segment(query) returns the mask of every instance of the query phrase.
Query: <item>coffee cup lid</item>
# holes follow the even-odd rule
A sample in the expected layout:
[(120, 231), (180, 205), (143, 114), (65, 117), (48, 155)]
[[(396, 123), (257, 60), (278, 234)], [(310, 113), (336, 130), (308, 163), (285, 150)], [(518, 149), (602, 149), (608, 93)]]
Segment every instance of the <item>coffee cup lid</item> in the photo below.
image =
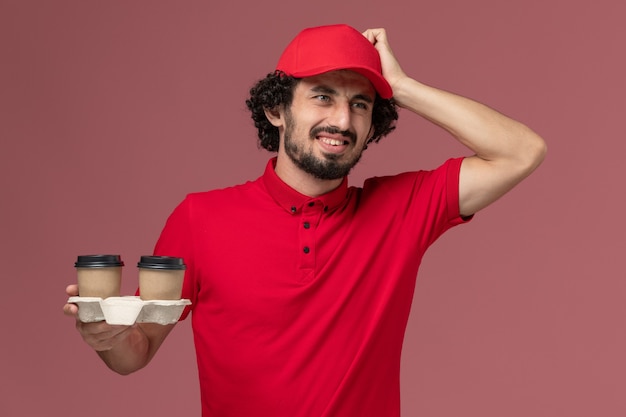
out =
[(111, 267), (124, 266), (123, 262), (120, 255), (79, 255), (75, 263), (75, 267), (80, 268), (90, 268), (107, 267)]
[(141, 256), (140, 261), (137, 266), (140, 268), (153, 269), (178, 270), (182, 270), (186, 269), (186, 265), (184, 263), (183, 258), (176, 257), (162, 256)]

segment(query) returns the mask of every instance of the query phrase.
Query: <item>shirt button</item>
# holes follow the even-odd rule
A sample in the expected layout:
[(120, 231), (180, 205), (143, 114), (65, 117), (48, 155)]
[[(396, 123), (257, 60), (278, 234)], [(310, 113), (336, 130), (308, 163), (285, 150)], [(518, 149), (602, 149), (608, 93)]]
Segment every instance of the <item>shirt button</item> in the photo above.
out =
[(308, 205), (310, 207), (312, 207), (316, 204), (313, 202), (309, 202)]
[(308, 222), (304, 222), (303, 226), (304, 226), (305, 229), (309, 229), (310, 227), (310, 223)]
[(291, 208), (291, 212), (294, 213), (295, 213), (297, 209), (295, 208), (297, 207), (293, 206)]
[(307, 254), (310, 252), (310, 248), (307, 246), (306, 245), (303, 249), (303, 251), (306, 255)]

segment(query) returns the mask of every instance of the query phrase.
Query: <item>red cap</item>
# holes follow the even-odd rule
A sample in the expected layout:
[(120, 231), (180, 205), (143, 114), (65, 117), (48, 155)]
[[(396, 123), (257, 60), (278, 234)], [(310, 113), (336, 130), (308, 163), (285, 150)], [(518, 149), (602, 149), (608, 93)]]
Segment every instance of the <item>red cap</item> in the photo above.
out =
[(382, 75), (382, 68), (378, 52), (369, 40), (354, 28), (344, 24), (337, 25), (323, 26), (305, 29), (294, 38), (286, 48), (280, 58), (276, 69), (296, 78), (309, 77), (336, 70), (351, 70), (368, 78), (380, 96), (385, 99), (391, 98), (393, 94), (389, 84)]

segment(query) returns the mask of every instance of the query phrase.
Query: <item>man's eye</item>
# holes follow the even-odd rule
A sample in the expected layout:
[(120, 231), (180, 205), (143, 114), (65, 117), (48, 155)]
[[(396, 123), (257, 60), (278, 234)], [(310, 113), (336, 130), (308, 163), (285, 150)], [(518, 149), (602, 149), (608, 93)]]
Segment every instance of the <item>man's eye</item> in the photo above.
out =
[(317, 99), (317, 100), (326, 102), (330, 100), (330, 97), (326, 95), (318, 95), (314, 97)]
[(366, 110), (368, 109), (368, 105), (366, 103), (360, 102), (355, 102), (357, 103), (353, 103), (353, 107), (364, 110)]

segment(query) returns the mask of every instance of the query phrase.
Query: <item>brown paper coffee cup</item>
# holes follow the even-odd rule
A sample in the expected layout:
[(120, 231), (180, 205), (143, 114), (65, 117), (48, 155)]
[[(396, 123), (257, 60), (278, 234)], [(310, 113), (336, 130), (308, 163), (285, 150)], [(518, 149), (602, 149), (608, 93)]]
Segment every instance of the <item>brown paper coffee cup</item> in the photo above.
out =
[(139, 272), (139, 292), (141, 300), (177, 300), (181, 298), (184, 275), (186, 267), (182, 258), (159, 256), (142, 256), (138, 264)]
[(99, 297), (104, 299), (110, 297), (120, 297), (122, 271), (123, 263), (119, 255), (83, 255), (78, 257), (75, 265), (77, 273), (78, 288), (80, 297)]

